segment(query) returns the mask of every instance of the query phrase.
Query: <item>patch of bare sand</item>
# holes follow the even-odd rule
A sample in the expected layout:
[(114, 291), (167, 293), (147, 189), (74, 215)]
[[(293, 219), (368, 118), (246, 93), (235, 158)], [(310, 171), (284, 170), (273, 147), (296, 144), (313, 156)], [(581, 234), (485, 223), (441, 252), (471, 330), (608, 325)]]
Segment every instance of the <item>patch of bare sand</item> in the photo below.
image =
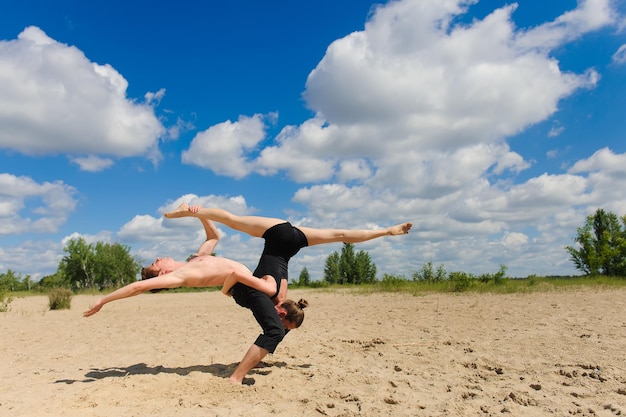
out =
[(260, 331), (250, 313), (219, 293), (146, 294), (108, 304), (92, 318), (80, 317), (95, 296), (75, 296), (69, 311), (47, 311), (47, 297), (40, 296), (15, 299), (8, 313), (0, 313), (0, 416), (25, 416), (168, 416), (464, 416), (470, 415), (559, 416), (613, 416), (626, 414), (626, 289), (584, 290), (519, 295), (435, 294), (417, 297), (404, 294), (355, 295), (343, 292), (290, 291), (290, 298), (306, 298), (310, 303), (303, 326), (288, 335), (273, 356), (268, 356), (264, 367), (253, 370), (245, 381), (251, 385), (233, 386), (226, 379)]

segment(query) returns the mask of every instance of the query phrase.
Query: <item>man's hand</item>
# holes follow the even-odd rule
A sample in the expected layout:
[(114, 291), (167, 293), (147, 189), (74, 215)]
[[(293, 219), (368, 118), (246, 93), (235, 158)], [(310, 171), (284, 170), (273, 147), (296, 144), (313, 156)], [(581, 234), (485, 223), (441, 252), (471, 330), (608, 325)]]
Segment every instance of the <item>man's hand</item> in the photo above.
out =
[(83, 313), (83, 317), (88, 317), (92, 315), (97, 313), (101, 309), (103, 305), (99, 299), (96, 303)]

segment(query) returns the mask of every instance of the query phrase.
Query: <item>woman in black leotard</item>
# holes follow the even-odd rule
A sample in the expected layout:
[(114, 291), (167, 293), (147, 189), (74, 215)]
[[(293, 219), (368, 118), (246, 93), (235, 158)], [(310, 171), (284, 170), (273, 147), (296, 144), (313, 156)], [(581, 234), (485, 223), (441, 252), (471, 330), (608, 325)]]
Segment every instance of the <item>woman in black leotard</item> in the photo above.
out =
[(284, 279), (288, 283), (288, 263), (291, 257), (295, 255), (301, 248), (308, 246), (307, 239), (303, 232), (289, 223), (286, 222), (277, 224), (266, 230), (262, 237), (265, 241), (265, 245), (258, 264), (253, 274), (254, 276), (261, 277), (265, 275), (270, 275), (276, 278), (276, 293), (270, 298), (274, 299), (279, 295), (281, 283)]
[[(273, 304), (279, 305), (286, 299), (288, 279), (288, 262), (302, 247), (336, 242), (357, 243), (388, 235), (400, 235), (407, 234), (412, 226), (409, 222), (378, 230), (359, 230), (298, 228), (281, 219), (255, 216), (239, 216), (222, 209), (193, 206), (182, 203), (176, 210), (163, 214), (167, 218), (190, 217), (205, 218), (222, 223), (231, 228), (248, 234), (255, 237), (265, 238), (265, 246), (258, 265), (253, 274), (258, 277), (271, 274), (276, 280), (277, 293), (272, 302), (268, 297), (260, 292), (240, 284), (235, 285), (232, 289), (232, 295), (238, 304), (251, 310), (263, 332), (249, 349), (231, 376), (230, 381), (234, 383), (242, 383), (244, 376), (269, 353), (273, 353), (276, 347), (283, 339), (287, 331), (273, 308)], [(307, 302), (301, 299), (301, 308), (306, 307)]]

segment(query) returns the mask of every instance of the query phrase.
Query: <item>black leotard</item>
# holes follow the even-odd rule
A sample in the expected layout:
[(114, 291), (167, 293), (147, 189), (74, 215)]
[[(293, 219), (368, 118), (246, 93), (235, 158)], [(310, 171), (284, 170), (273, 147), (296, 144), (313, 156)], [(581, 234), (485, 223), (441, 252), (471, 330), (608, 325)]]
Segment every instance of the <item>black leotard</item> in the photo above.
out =
[(277, 289), (276, 293), (272, 298), (276, 297), (280, 289), (281, 279), (288, 279), (288, 263), (291, 257), (295, 255), (301, 248), (308, 246), (308, 242), (303, 232), (289, 223), (285, 222), (274, 226), (265, 231), (262, 237), (265, 239), (265, 245), (260, 259), (258, 265), (253, 274), (254, 276), (259, 277), (266, 275), (271, 275), (275, 278)]
[[(278, 294), (281, 278), (288, 278), (288, 260), (302, 248), (309, 245), (305, 235), (298, 229), (286, 222), (276, 225), (264, 232), (265, 246), (254, 275), (259, 278), (265, 275), (271, 275), (276, 279), (277, 291), (274, 297)], [(237, 283), (232, 290), (233, 297), (240, 306), (250, 309), (264, 332), (255, 340), (254, 344), (273, 353), (288, 331), (283, 326), (271, 300), (264, 293), (241, 284)]]

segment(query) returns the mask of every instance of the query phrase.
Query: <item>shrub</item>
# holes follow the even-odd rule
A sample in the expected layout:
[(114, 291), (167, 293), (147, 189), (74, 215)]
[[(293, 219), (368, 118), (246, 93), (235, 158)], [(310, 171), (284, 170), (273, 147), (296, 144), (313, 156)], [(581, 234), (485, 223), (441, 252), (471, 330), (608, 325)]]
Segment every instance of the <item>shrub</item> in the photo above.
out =
[(0, 312), (7, 312), (9, 309), (9, 304), (12, 302), (13, 298), (5, 293), (4, 291), (0, 290)]
[(454, 292), (461, 292), (465, 291), (469, 289), (472, 283), (473, 279), (472, 275), (464, 272), (451, 272), (449, 275), (449, 279), (451, 283), (451, 290)]
[(428, 261), (427, 263), (423, 264), (421, 270), (413, 272), (413, 280), (431, 283), (435, 283), (445, 281), (447, 278), (447, 273), (443, 264), (441, 264), (434, 270), (432, 261)]
[(506, 277), (506, 273), (507, 269), (506, 265), (501, 264), (498, 272), (493, 275), (494, 285), (499, 285), (503, 284)]
[(73, 295), (72, 291), (66, 288), (55, 288), (50, 291), (48, 295), (49, 301), (49, 306), (50, 310), (70, 309), (71, 305), (71, 300)]
[(317, 280), (319, 281), (311, 281), (308, 286), (308, 287), (313, 288), (326, 288), (330, 286), (331, 285), (327, 282), (325, 281), (321, 281)]
[(487, 273), (479, 275), (478, 280), (482, 283), (487, 284), (492, 281), (496, 285), (501, 285), (505, 282), (507, 268), (506, 265), (501, 264), (498, 272), (494, 274)]
[(402, 275), (398, 275), (384, 274), (383, 278), (379, 283), (379, 287), (384, 290), (389, 291), (400, 290), (398, 289), (408, 282), (407, 278)]

